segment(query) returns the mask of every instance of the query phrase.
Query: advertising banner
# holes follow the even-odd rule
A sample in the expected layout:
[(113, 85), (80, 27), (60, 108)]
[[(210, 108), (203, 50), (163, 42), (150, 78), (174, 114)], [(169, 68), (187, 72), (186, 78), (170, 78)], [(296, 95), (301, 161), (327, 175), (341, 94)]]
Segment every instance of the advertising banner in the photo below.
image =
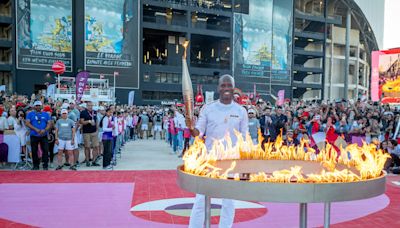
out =
[(133, 106), (134, 102), (135, 91), (130, 91), (128, 95), (128, 106)]
[(79, 72), (76, 77), (76, 99), (77, 103), (81, 103), (80, 102), (84, 94), (85, 88), (87, 84), (88, 79), (90, 74), (86, 71), (81, 71), (83, 72)]
[(292, 20), (293, 0), (282, 0), (278, 1), (268, 0), (249, 0), (249, 8), (247, 13), (234, 13), (234, 60), (233, 65), (235, 69), (235, 76), (250, 77), (259, 77), (268, 78), (273, 84), (290, 85), (291, 52), (292, 48)]
[(117, 87), (129, 87), (138, 88), (137, 53), (138, 35), (134, 33), (137, 32), (138, 21), (137, 12), (137, 1), (131, 0), (116, 0), (112, 1), (106, 0), (85, 0), (85, 66), (88, 71), (108, 76), (117, 70), (120, 74), (117, 83)]
[[(378, 51), (372, 53), (372, 58), (371, 93), (371, 98), (375, 101), (380, 99), (382, 103), (396, 104), (400, 104), (400, 48), (394, 49)], [(377, 80), (379, 83), (378, 85)]]
[(281, 106), (282, 105), (284, 104), (284, 100), (285, 90), (279, 90), (278, 92), (278, 96), (277, 105)]
[(65, 63), (67, 73), (72, 71), (72, 0), (60, 0), (56, 1), (46, 0), (16, 0), (17, 42), (17, 69), (42, 70), (50, 70), (52, 65), (56, 61), (61, 61)]

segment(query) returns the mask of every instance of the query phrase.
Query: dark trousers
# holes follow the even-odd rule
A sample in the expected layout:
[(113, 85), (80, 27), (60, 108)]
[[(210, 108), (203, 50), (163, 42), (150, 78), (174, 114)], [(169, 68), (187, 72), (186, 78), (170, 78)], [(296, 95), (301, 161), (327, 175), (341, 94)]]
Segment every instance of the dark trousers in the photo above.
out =
[(38, 149), (39, 143), (40, 143), (42, 151), (42, 156), (43, 168), (47, 168), (48, 166), (48, 140), (47, 136), (38, 137), (36, 136), (30, 136), (31, 142), (32, 153), (33, 161), (33, 165), (35, 168), (39, 168), (40, 162), (38, 154)]
[(49, 145), (48, 149), (49, 147), (49, 152), (50, 162), (53, 163), (54, 157), (54, 152), (55, 140), (54, 142), (47, 144)]
[(184, 145), (182, 153), (182, 156), (188, 148), (189, 149), (190, 138), (184, 138)]
[(134, 139), (134, 127), (129, 127), (130, 139)]
[(113, 154), (113, 140), (111, 139), (107, 140), (102, 140), (104, 149), (103, 154), (103, 166), (104, 168), (110, 165)]

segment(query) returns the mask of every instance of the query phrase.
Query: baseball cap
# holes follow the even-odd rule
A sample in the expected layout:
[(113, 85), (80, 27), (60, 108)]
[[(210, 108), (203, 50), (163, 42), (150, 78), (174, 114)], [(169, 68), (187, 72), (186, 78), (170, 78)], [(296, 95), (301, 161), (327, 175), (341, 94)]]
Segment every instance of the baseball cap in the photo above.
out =
[(75, 102), (76, 101), (72, 100), (68, 103), (71, 104), (75, 104)]
[(68, 114), (68, 110), (66, 109), (62, 109), (61, 112), (61, 114)]
[(46, 112), (52, 112), (52, 110), (50, 106), (46, 105), (45, 107), (44, 105), (43, 111)]
[(248, 112), (248, 114), (253, 113), (251, 114), (255, 114), (255, 110), (253, 109), (249, 109)]
[(42, 106), (42, 102), (40, 101), (35, 101), (33, 105), (34, 106)]

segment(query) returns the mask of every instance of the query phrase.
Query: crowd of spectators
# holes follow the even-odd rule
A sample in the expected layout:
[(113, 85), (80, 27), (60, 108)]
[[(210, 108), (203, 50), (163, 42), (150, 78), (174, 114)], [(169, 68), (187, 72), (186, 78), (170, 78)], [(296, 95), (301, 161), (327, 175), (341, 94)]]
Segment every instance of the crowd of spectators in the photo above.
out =
[[(186, 150), (193, 141), (190, 132), (185, 123), (185, 115), (183, 105), (163, 106), (135, 106), (98, 104), (94, 106), (92, 102), (85, 102), (78, 105), (73, 100), (55, 101), (40, 95), (22, 96), (14, 94), (9, 96), (3, 94), (0, 109), (0, 135), (7, 134), (15, 134), (19, 139), (21, 146), (21, 160), (32, 159), (33, 169), (38, 170), (41, 164), (42, 169), (46, 170), (50, 168), (61, 170), (67, 168), (77, 170), (81, 165), (92, 166), (101, 166), (107, 170), (112, 170), (116, 164), (118, 155), (127, 141), (134, 140), (163, 140), (171, 146), (170, 154), (182, 157)], [(322, 102), (318, 101), (310, 102), (286, 102), (281, 105), (273, 105), (268, 102), (261, 101), (254, 105), (245, 105), (249, 119), (249, 133), (254, 143), (258, 143), (258, 134), (261, 133), (264, 142), (273, 142), (281, 133), (285, 144), (292, 145), (297, 145), (306, 139), (315, 147), (317, 143), (312, 144), (315, 135), (324, 135), (324, 141), (329, 142), (338, 150), (338, 143), (372, 143), (392, 156), (386, 165), (386, 171), (397, 170), (400, 165), (399, 125), (400, 113), (396, 107), (359, 99), (355, 101), (338, 100), (331, 102)], [(4, 166), (7, 161), (0, 145), (0, 165)], [(195, 107), (195, 121), (202, 107)], [(79, 159), (80, 149), (84, 151), (84, 158)], [(57, 153), (57, 163), (53, 160)]]

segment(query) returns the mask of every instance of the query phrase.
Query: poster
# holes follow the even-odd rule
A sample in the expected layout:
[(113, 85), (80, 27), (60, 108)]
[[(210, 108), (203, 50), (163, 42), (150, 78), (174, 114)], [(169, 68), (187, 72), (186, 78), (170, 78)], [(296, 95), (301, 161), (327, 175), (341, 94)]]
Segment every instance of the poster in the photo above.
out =
[(51, 70), (52, 64), (56, 61), (63, 61), (66, 66), (66, 72), (71, 72), (72, 68), (72, 1), (68, 0), (60, 0), (56, 1), (46, 0), (17, 0), (16, 8), (17, 34), (17, 69), (42, 70)]
[(375, 102), (380, 97), (381, 102), (385, 104), (385, 103), (398, 104), (400, 103), (400, 48), (398, 49), (394, 49), (372, 52), (372, 57), (371, 92), (371, 97)]
[(293, 0), (249, 0), (249, 9), (246, 13), (234, 13), (234, 60), (233, 65), (235, 69), (235, 76), (250, 77), (263, 77), (275, 84), (290, 85), (290, 78), (292, 39), (292, 18)]
[(137, 58), (137, 43), (138, 35), (134, 33), (137, 32), (138, 21), (137, 12), (137, 1), (131, 0), (116, 0), (112, 1), (104, 0), (85, 0), (85, 68), (95, 74), (102, 74), (106, 77), (111, 77), (114, 71), (118, 71), (120, 75), (117, 82), (117, 87), (138, 87)]

